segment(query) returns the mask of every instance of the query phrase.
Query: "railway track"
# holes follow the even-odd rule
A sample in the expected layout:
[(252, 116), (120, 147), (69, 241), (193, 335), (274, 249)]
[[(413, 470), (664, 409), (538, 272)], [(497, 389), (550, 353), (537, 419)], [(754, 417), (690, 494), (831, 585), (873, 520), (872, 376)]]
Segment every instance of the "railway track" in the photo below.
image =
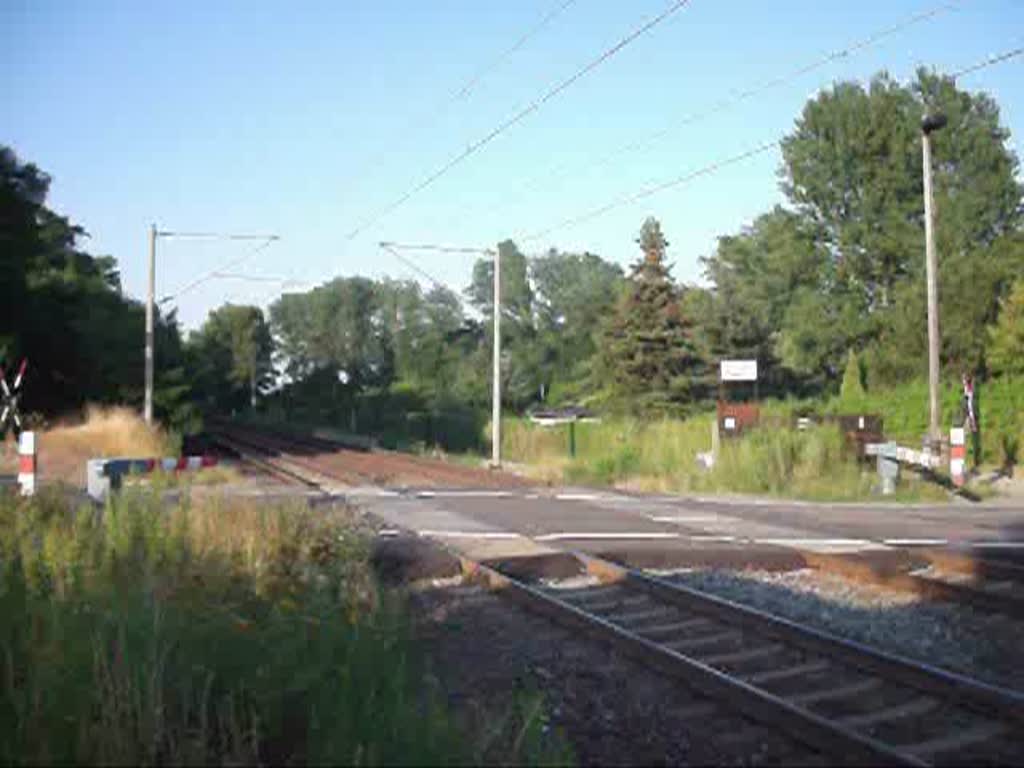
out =
[(608, 641), (634, 658), (731, 705), (753, 719), (776, 727), (817, 750), (844, 763), (917, 765), (1010, 764), (1024, 760), (1024, 695), (882, 652), (711, 595), (594, 558), (576, 554), (595, 583), (585, 586), (537, 585), (480, 564), (465, 562), (465, 569), (480, 581), (535, 611)]
[[(1018, 764), (1024, 761), (1024, 694), (999, 687), (884, 652), (598, 558), (574, 553), (589, 581), (534, 583), (512, 572), (463, 559), (463, 569), (467, 576), (534, 611), (612, 645), (631, 657), (804, 744), (820, 756), (843, 763), (917, 765)], [(216, 439), (312, 485), (329, 478), (349, 482), (366, 477), (313, 458), (309, 451), (329, 447), (321, 441), (293, 441), (252, 432), (218, 432)]]
[(524, 481), (512, 475), (469, 467), (453, 465), (423, 457), (387, 451), (376, 451), (342, 445), (332, 440), (215, 422), (210, 431), (211, 440), (237, 453), (245, 452), (257, 460), (268, 462), (297, 474), (307, 473), (315, 482), (356, 486), (368, 484), (391, 487), (451, 485), (462, 487), (520, 487), (525, 485)]

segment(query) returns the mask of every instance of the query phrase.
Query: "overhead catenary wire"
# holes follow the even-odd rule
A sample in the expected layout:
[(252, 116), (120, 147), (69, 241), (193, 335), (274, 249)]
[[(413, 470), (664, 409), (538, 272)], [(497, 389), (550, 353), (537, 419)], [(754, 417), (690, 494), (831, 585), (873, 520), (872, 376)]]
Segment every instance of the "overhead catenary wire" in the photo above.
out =
[[(263, 239), (264, 242), (240, 256), (204, 274), (183, 286), (176, 291), (160, 299), (160, 305), (177, 299), (212, 279), (216, 279), (219, 273), (235, 268), (267, 248), (279, 238), (275, 235), (252, 236), (246, 235), (224, 235), (218, 239), (243, 240)], [(199, 233), (174, 233), (174, 237), (204, 237)]]
[[(869, 35), (846, 46), (801, 65), (786, 73), (765, 80), (733, 93), (706, 108), (689, 114), (680, 120), (638, 139), (633, 140), (597, 157), (590, 163), (575, 169), (576, 173), (585, 173), (602, 167), (626, 154), (648, 148), (686, 126), (695, 124), (765, 92), (788, 84), (808, 74), (839, 60), (871, 47), (911, 27), (956, 9), (965, 0), (956, 2), (945, 2), (909, 16), (901, 21), (876, 31)], [(532, 176), (519, 186), (519, 192), (523, 193), (564, 176), (575, 168), (571, 162), (550, 167)], [(504, 195), (502, 200), (483, 209), (487, 214), (504, 207), (509, 197)], [(458, 224), (457, 219), (449, 225)]]
[(564, 91), (608, 60), (637, 39), (689, 4), (690, 0), (674, 0), (665, 10), (633, 31), (568, 77), (560, 82), (457, 154), (400, 196), (366, 219), (348, 234), (347, 239), (351, 240), (364, 230), (395, 210), (414, 196), (428, 187), (461, 163)]
[[(422, 128), (424, 120), (436, 119), (442, 110), (449, 105), (467, 100), (483, 79), (519, 50), (525, 46), (527, 42), (537, 35), (561, 14), (578, 0), (561, 0), (558, 4), (541, 18), (539, 22), (528, 29), (508, 48), (480, 68), (447, 97), (431, 112), (423, 118), (411, 118), (407, 120), (407, 128)], [(381, 159), (388, 154), (388, 149), (382, 149), (374, 154), (371, 159), (362, 166), (362, 174), (378, 165)]]
[[(608, 203), (519, 238), (520, 242), (529, 242), (541, 239), (556, 231), (575, 226), (602, 216), (611, 211), (637, 202), (641, 200), (669, 189), (687, 184), (701, 177), (712, 175), (723, 168), (767, 152), (781, 145), (782, 139), (773, 139), (748, 150), (712, 163), (678, 177), (646, 187), (635, 193), (620, 197)], [(1024, 54), (1024, 48), (1016, 48), (1002, 53), (993, 55), (979, 62), (956, 71), (948, 76), (954, 80), (997, 64), (1005, 62)]]
[[(405, 256), (396, 249), (401, 246), (397, 244), (384, 242), (380, 242), (379, 246), (390, 253), (407, 267), (430, 282), (437, 288), (444, 290), (449, 290), (446, 285), (424, 269), (411, 259)], [(427, 247), (419, 246), (418, 250), (427, 250)]]
[(671, 188), (684, 185), (700, 177), (710, 175), (723, 168), (764, 153), (780, 145), (780, 140), (771, 140), (741, 153), (712, 163), (688, 173), (643, 189), (637, 192), (617, 199), (582, 214), (565, 219), (553, 225), (519, 238), (523, 243), (538, 240), (556, 231), (574, 226), (599, 217), (615, 209), (629, 205)]
[(466, 83), (454, 94), (453, 100), (465, 99), (484, 77), (496, 68), (505, 60), (522, 48), (526, 43), (546, 27), (557, 17), (578, 0), (563, 0), (541, 18), (539, 22), (524, 33), (509, 47), (470, 77)]
[(1017, 47), (1017, 48), (998, 54), (993, 55), (981, 61), (957, 71), (950, 76), (955, 80), (979, 70), (1007, 61), (1020, 56), (1024, 54), (1024, 47)]

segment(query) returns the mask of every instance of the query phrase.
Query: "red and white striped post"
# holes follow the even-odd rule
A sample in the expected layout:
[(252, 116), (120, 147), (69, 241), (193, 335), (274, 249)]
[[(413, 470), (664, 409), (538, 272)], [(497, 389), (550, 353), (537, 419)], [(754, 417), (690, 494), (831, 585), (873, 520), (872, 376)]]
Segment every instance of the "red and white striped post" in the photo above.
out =
[(950, 472), (953, 483), (958, 487), (962, 487), (965, 483), (965, 460), (966, 456), (965, 437), (965, 429), (961, 427), (950, 429)]
[(31, 431), (25, 431), (20, 433), (18, 441), (19, 465), (18, 482), (22, 496), (34, 496), (36, 485), (36, 474), (37, 470), (35, 433)]

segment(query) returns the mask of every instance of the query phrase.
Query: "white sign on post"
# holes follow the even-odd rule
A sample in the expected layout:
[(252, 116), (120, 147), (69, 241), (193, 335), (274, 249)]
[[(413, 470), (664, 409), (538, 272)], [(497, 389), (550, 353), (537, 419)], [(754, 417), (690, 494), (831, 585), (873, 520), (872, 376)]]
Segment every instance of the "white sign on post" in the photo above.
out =
[(720, 377), (722, 382), (735, 381), (757, 381), (757, 360), (721, 360), (720, 365)]

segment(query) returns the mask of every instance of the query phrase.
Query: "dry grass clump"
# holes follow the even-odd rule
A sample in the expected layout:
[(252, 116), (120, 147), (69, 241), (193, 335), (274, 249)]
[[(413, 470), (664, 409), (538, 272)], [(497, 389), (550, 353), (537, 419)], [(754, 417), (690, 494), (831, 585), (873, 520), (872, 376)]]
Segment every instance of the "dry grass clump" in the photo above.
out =
[(126, 407), (106, 407), (89, 406), (83, 420), (76, 423), (60, 424), (39, 434), (37, 438), (40, 473), (48, 477), (78, 484), (84, 483), (86, 461), (91, 458), (110, 457), (127, 457), (148, 458), (168, 455), (168, 437), (161, 429), (147, 424), (136, 412)]
[(78, 423), (57, 426), (44, 433), (45, 439), (54, 446), (78, 453), (87, 453), (93, 457), (133, 456), (138, 457), (156, 457), (164, 454), (167, 437), (161, 429), (147, 424), (134, 410), (124, 407), (110, 407), (88, 406), (84, 420)]

